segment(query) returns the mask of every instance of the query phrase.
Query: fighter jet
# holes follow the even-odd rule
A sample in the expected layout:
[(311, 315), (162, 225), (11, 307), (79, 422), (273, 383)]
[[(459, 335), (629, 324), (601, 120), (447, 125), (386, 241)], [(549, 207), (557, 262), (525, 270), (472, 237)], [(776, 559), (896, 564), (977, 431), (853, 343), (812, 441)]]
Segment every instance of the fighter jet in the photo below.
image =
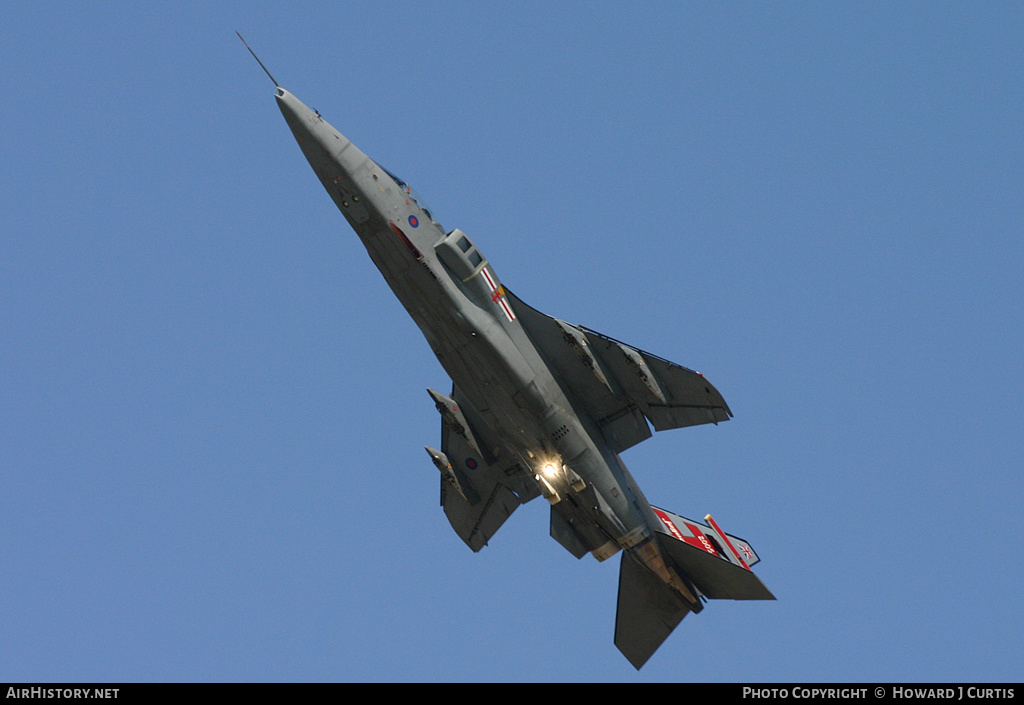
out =
[(422, 332), (452, 383), (450, 394), (427, 390), (441, 418), (440, 449), (425, 447), (440, 476), (440, 504), (455, 533), (474, 551), (481, 550), (517, 507), (541, 495), (550, 503), (550, 535), (577, 559), (589, 553), (599, 562), (621, 553), (614, 643), (636, 669), (640, 669), (687, 614), (702, 611), (706, 599), (771, 600), (775, 597), (749, 568), (760, 560), (747, 541), (724, 532), (708, 514), (705, 524), (650, 505), (619, 454), (659, 431), (728, 420), (733, 414), (719, 392), (701, 374), (585, 327), (554, 318), (528, 306), (503, 284), (492, 264), (466, 232), (441, 227), (423, 201), (407, 183), (374, 161), (275, 80), (275, 100), (314, 173), (366, 248), (371, 259)]

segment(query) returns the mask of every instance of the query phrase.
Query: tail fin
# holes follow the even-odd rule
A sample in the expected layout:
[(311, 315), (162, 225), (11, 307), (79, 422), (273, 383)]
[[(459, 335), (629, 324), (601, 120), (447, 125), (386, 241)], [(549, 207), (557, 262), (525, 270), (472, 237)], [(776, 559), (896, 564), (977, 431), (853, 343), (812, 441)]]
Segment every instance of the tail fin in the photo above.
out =
[(713, 599), (757, 600), (775, 600), (773, 595), (749, 567), (760, 560), (745, 540), (723, 533), (710, 516), (706, 517), (711, 526), (652, 507), (662, 522), (663, 527), (657, 527), (659, 546), (684, 577), (697, 587), (704, 596)]
[[(709, 515), (710, 526), (652, 507), (660, 520), (652, 543), (642, 542), (660, 554), (661, 570), (672, 573), (696, 594), (710, 599), (775, 600), (774, 596), (748, 567), (759, 560), (745, 540), (724, 533)], [(637, 548), (622, 552), (614, 643), (635, 668), (640, 669), (690, 611), (701, 611), (700, 600), (691, 604), (674, 588), (643, 564)]]
[(615, 636), (615, 645), (636, 669), (640, 669), (690, 610), (690, 606), (671, 588), (636, 560), (627, 550), (621, 557)]

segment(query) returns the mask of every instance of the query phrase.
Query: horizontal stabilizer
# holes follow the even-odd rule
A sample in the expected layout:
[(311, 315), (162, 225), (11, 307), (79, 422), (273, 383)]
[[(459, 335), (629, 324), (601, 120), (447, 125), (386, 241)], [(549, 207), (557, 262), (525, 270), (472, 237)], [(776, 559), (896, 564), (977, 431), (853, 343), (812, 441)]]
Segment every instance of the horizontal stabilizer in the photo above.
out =
[(775, 600), (774, 596), (753, 572), (726, 560), (663, 534), (658, 534), (659, 545), (686, 578), (691, 582), (707, 597), (713, 599), (758, 600)]
[(690, 610), (689, 605), (661, 580), (634, 559), (629, 552), (623, 552), (621, 560), (614, 644), (638, 671), (660, 646)]

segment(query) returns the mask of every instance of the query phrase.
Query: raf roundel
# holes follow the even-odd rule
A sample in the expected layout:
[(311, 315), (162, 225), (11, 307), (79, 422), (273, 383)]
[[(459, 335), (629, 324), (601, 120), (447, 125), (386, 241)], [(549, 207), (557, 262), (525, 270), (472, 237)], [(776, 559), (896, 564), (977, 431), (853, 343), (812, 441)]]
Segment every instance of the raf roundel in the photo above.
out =
[(419, 224), (418, 219), (415, 215), (410, 215), (408, 219), (408, 221), (411, 227), (416, 228)]
[(466, 458), (465, 465), (470, 469), (476, 469), (477, 465), (478, 465), (474, 458)]

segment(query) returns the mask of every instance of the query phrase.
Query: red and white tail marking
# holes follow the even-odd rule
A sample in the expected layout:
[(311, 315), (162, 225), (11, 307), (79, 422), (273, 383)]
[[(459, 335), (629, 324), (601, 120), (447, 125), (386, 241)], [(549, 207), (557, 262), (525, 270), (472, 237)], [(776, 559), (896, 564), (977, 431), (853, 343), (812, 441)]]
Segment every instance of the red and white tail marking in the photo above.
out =
[(724, 541), (729, 549), (744, 568), (750, 571), (750, 568), (733, 545), (728, 536), (720, 528), (709, 513), (705, 518), (705, 519)]
[(718, 557), (719, 554), (701, 530), (695, 525), (688, 522), (683, 523), (688, 530), (690, 535), (685, 535), (676, 525), (668, 515), (668, 514), (657, 508), (652, 506), (651, 508), (658, 516), (676, 539), (684, 542)]

